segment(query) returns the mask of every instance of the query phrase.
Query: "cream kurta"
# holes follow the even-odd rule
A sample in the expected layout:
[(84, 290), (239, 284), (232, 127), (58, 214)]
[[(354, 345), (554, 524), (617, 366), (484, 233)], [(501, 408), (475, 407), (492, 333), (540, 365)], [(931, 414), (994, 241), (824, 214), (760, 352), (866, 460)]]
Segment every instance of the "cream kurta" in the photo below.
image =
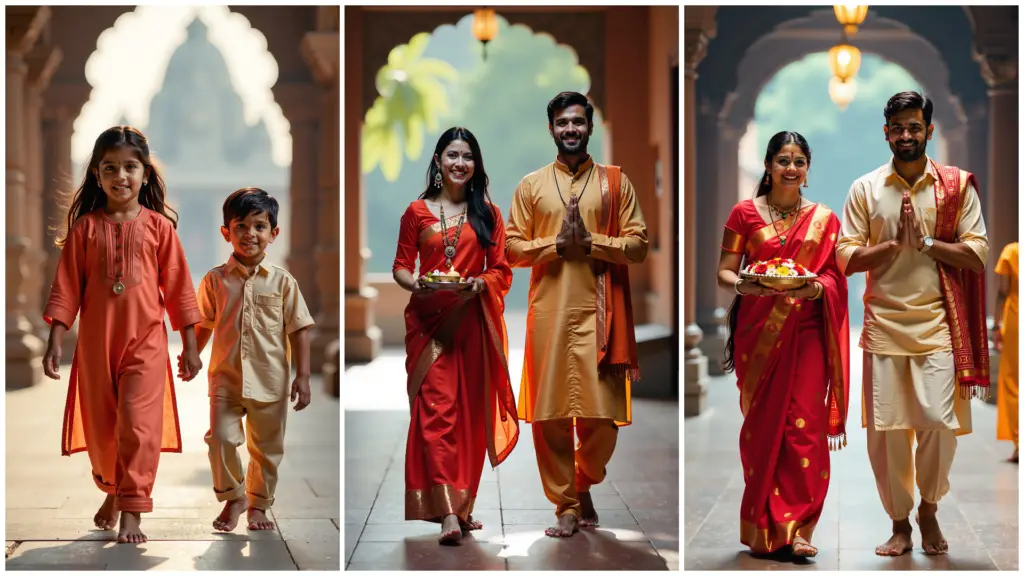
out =
[[(865, 316), (860, 345), (866, 354), (865, 362), (871, 362), (872, 355), (901, 357), (934, 355), (939, 352), (951, 353), (952, 348), (936, 261), (926, 254), (905, 249), (890, 263), (868, 272), (864, 298)], [(912, 187), (895, 172), (892, 160), (887, 164), (855, 181), (846, 200), (840, 237), (837, 244), (837, 265), (844, 274), (856, 248), (872, 246), (896, 238), (903, 193), (910, 189), (912, 203), (928, 235), (934, 236), (937, 217), (933, 185), (937, 177), (929, 160), (925, 174)], [(951, 361), (948, 376), (927, 369), (915, 370), (871, 378), (871, 370), (886, 370), (885, 359), (876, 365), (865, 365), (865, 388), (875, 387), (864, 399), (873, 401), (875, 427), (880, 430), (898, 430), (920, 428), (922, 420), (939, 420), (959, 434), (969, 433), (972, 427), (969, 401), (956, 392), (956, 384)], [(978, 195), (961, 170), (962, 204), (956, 241), (966, 243), (985, 262), (989, 248)], [(927, 398), (936, 398), (940, 396), (953, 395), (953, 410), (945, 410)], [(948, 391), (925, 390), (930, 386), (940, 386)], [(923, 419), (922, 414), (932, 412), (940, 416)], [(868, 407), (865, 403), (863, 417), (866, 426)], [(900, 387), (893, 380), (903, 381)]]
[[(867, 273), (864, 326), (859, 345), (867, 352), (888, 355), (923, 355), (952, 348), (936, 262), (927, 254), (905, 249), (891, 262)], [(934, 235), (937, 217), (934, 190), (935, 174), (930, 160), (924, 176), (911, 188), (894, 170), (895, 165), (891, 162), (856, 180), (851, 188), (844, 210), (841, 235), (837, 245), (837, 264), (843, 274), (856, 248), (873, 246), (896, 238), (903, 192), (910, 188), (912, 203), (930, 237)], [(983, 262), (987, 261), (989, 247), (978, 194), (969, 184), (965, 173), (961, 170), (961, 186), (970, 188), (962, 195), (963, 203), (956, 241), (966, 243)]]
[[(598, 373), (598, 361), (595, 259), (624, 264), (641, 262), (646, 256), (648, 245), (645, 222), (633, 188), (625, 174), (621, 176), (619, 221), (621, 237), (611, 237), (598, 233), (601, 204), (601, 182), (592, 160), (587, 160), (573, 177), (565, 165), (557, 161), (524, 177), (515, 191), (507, 226), (507, 254), (511, 267), (532, 267), (523, 380), (533, 398), (520, 398), (521, 416), (528, 422), (572, 418), (603, 418), (627, 424), (627, 398), (625, 377)], [(557, 256), (555, 242), (566, 212), (566, 204), (574, 193), (578, 197), (581, 217), (592, 238), (591, 256)]]
[(200, 325), (213, 331), (213, 343), (209, 368), (209, 395), (254, 400), (258, 402), (275, 402), (287, 399), (290, 391), (290, 352), (288, 335), (314, 324), (295, 279), (283, 268), (263, 262), (257, 265), (255, 274), (250, 277), (244, 266), (231, 255), (227, 263), (211, 270), (202, 280), (198, 292), (198, 300), (203, 319)]

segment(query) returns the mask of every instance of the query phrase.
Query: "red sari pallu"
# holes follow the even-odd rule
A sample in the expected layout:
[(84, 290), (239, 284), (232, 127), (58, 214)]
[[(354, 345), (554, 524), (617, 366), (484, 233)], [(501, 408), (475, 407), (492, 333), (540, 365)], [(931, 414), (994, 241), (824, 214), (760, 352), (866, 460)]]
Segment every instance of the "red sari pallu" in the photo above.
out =
[[(938, 269), (953, 351), (956, 380), (963, 398), (988, 397), (990, 388), (990, 370), (985, 294), (985, 273), (958, 269), (939, 262)], [(962, 182), (960, 169), (952, 166), (941, 166), (933, 161), (933, 168), (939, 176), (934, 186), (937, 219), (934, 238), (949, 243), (958, 242), (957, 230), (968, 191), (967, 183), (978, 189), (974, 174), (966, 173), (966, 182)]]
[(740, 448), (745, 484), (741, 507), (741, 541), (755, 553), (770, 553), (792, 544), (797, 535), (810, 542), (828, 490), (830, 466), (828, 451), (841, 449), (845, 444), (849, 387), (849, 332), (846, 278), (837, 270), (834, 251), (841, 224), (833, 212), (820, 204), (801, 210), (793, 227), (787, 230), (765, 222), (751, 200), (740, 202), (731, 212), (724, 234), (722, 249), (745, 256), (743, 265), (776, 257), (790, 258), (816, 274), (824, 292), (820, 300), (793, 299), (784, 294), (770, 297), (741, 296), (734, 340), (734, 360), (744, 421), (741, 429)]
[[(518, 439), (518, 417), (507, 364), (507, 334), (503, 317), (504, 301), (513, 276), (505, 256), (505, 231), (500, 211), (492, 205), (495, 217), (492, 244), (484, 253), (468, 220), (463, 223), (452, 264), (463, 277), (481, 278), (487, 286), (481, 294), (465, 300), (457, 291), (435, 291), (412, 296), (405, 312), (408, 389), (411, 417), (406, 450), (405, 474), (406, 480), (405, 519), (438, 522), (451, 513), (468, 523), (478, 490), (486, 454), (494, 468), (510, 454)], [(447, 271), (439, 220), (421, 200), (412, 203), (402, 218), (394, 269), (407, 269), (418, 277), (434, 270)], [(450, 241), (455, 239), (459, 215), (447, 218), (446, 229)], [(420, 262), (420, 273), (414, 272), (417, 256)]]

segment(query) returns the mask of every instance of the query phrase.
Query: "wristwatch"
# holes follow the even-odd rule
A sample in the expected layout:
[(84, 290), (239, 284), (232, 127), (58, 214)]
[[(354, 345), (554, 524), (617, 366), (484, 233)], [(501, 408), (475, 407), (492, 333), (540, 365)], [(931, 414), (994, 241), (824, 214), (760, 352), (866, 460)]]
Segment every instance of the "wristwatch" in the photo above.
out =
[(934, 243), (933, 238), (929, 236), (925, 236), (923, 239), (923, 244), (920, 250), (922, 253), (926, 253), (933, 247)]

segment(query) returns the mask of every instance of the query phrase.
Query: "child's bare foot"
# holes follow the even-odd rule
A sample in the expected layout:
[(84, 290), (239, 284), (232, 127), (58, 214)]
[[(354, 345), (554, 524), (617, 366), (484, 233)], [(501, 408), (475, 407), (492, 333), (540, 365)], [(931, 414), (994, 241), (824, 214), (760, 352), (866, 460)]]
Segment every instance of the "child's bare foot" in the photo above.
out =
[(141, 530), (141, 521), (140, 514), (136, 512), (128, 512), (122, 511), (120, 518), (120, 527), (117, 539), (118, 543), (132, 543), (137, 544), (147, 542), (147, 537)]
[(97, 528), (101, 530), (111, 530), (117, 525), (117, 514), (114, 505), (114, 495), (108, 494), (94, 517), (94, 523)]
[(249, 508), (248, 513), (248, 530), (270, 530), (274, 529), (274, 523), (268, 520), (266, 516), (265, 511), (257, 508)]
[(227, 501), (222, 511), (213, 522), (213, 527), (219, 531), (230, 532), (234, 530), (238, 523), (240, 515), (248, 509), (248, 498), (243, 496), (238, 499)]
[(590, 491), (579, 492), (579, 498), (581, 506), (581, 515), (579, 521), (579, 527), (583, 528), (588, 527), (594, 527), (598, 526), (599, 518), (594, 506)]

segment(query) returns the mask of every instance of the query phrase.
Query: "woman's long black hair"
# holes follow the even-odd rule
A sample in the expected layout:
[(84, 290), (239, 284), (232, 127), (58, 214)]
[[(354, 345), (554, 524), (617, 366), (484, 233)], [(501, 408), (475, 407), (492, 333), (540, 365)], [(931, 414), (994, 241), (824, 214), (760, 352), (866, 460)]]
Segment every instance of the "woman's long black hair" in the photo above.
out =
[[(809, 167), (811, 159), (811, 151), (805, 138), (797, 132), (783, 131), (775, 134), (768, 142), (764, 161), (766, 168), (760, 179), (754, 197), (760, 197), (769, 194), (772, 186), (769, 167), (777, 154), (786, 144), (797, 144), (806, 157)], [(734, 353), (734, 338), (738, 325), (738, 316), (741, 299), (740, 295), (736, 295), (728, 313), (728, 329), (729, 333), (725, 350), (725, 359), (723, 366), (725, 371), (730, 372), (735, 370)]]
[(176, 228), (178, 214), (166, 203), (166, 187), (153, 158), (146, 137), (138, 130), (130, 126), (116, 126), (106, 130), (96, 139), (82, 183), (72, 194), (62, 235), (55, 238), (55, 244), (62, 248), (75, 222), (84, 215), (106, 205), (107, 198), (96, 176), (99, 164), (108, 151), (120, 147), (126, 147), (132, 149), (148, 175), (146, 184), (141, 187), (138, 200), (141, 205), (168, 218)]
[(485, 170), (481, 150), (476, 138), (467, 128), (453, 127), (441, 134), (435, 147), (434, 155), (430, 159), (427, 175), (427, 183), (425, 191), (419, 196), (420, 199), (433, 200), (443, 191), (434, 185), (436, 175), (439, 171), (436, 163), (442, 158), (444, 151), (452, 141), (461, 140), (468, 144), (474, 160), (474, 172), (471, 180), (467, 183), (465, 193), (467, 204), (467, 218), (477, 237), (480, 246), (485, 249), (493, 245), (492, 235), (495, 225), (495, 216), (490, 205), (488, 190), (489, 180)]

